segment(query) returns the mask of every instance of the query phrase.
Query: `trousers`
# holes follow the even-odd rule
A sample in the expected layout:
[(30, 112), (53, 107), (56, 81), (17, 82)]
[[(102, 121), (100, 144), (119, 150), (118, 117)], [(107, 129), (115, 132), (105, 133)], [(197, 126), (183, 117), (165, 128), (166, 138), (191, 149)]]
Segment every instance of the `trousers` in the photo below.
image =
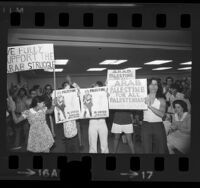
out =
[(105, 119), (91, 119), (89, 123), (89, 128), (88, 132), (89, 138), (89, 153), (97, 153), (97, 147), (98, 135), (100, 140), (101, 153), (109, 153), (108, 144), (108, 131)]
[(142, 140), (143, 152), (147, 154), (153, 153), (158, 154), (164, 154), (168, 153), (167, 140), (167, 138), (164, 126), (162, 122), (147, 122), (143, 121), (143, 123), (141, 127), (141, 134)]

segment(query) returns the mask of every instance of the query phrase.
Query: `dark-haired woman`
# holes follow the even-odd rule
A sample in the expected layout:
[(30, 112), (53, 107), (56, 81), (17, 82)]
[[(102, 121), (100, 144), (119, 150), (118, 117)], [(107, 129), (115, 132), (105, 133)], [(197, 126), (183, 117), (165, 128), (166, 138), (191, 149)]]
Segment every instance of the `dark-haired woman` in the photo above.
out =
[(186, 102), (182, 100), (177, 100), (173, 102), (173, 106), (175, 110), (175, 113), (173, 117), (172, 124), (169, 131), (169, 135), (167, 137), (167, 142), (170, 154), (173, 154), (175, 149), (185, 154), (186, 153), (189, 151), (190, 145), (190, 139), (191, 121), (191, 117), (188, 111)]
[(28, 119), (28, 121), (30, 125), (30, 129), (29, 133), (28, 140), (27, 150), (31, 152), (49, 152), (54, 143), (54, 140), (50, 130), (46, 122), (46, 114), (49, 114), (53, 112), (54, 108), (54, 104), (53, 104), (51, 109), (47, 109), (44, 104), (44, 97), (40, 96), (38, 96), (33, 98), (32, 102), (31, 107), (30, 109), (23, 112), (21, 116), (17, 117), (15, 113), (15, 111), (16, 107), (14, 102), (10, 97), (9, 100), (9, 105), (12, 112), (12, 116), (15, 123), (18, 123), (26, 119)]
[(160, 82), (155, 78), (148, 80), (148, 96), (145, 101), (146, 105), (147, 103), (148, 109), (144, 110), (143, 121), (141, 128), (142, 143), (143, 147), (143, 152), (146, 153), (156, 153), (163, 154), (167, 152), (167, 142), (165, 129), (163, 124), (162, 119), (165, 113), (166, 107), (166, 103), (162, 93), (163, 90)]

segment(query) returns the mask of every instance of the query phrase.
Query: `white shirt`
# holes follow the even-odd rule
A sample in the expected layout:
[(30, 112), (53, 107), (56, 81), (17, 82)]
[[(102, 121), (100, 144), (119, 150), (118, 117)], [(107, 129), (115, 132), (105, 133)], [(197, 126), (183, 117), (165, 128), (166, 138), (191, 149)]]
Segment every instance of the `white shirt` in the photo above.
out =
[[(152, 122), (162, 122), (162, 118), (155, 114), (152, 110), (148, 108), (147, 110), (144, 110), (144, 116), (143, 121)], [(159, 110), (160, 106), (160, 102), (156, 97), (152, 105), (151, 106)]]
[(73, 120), (71, 121), (67, 121), (63, 123), (64, 130), (64, 134), (66, 138), (72, 138), (77, 135), (78, 131), (77, 129), (76, 122), (77, 121)]

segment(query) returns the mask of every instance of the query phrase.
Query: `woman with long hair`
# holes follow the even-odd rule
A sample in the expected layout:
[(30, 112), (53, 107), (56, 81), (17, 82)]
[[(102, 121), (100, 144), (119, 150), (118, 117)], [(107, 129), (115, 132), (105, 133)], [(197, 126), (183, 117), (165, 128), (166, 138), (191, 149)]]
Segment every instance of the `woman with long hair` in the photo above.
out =
[(54, 140), (46, 121), (46, 114), (50, 114), (53, 113), (54, 107), (54, 103), (51, 108), (52, 109), (47, 109), (47, 108), (44, 103), (44, 97), (40, 96), (37, 96), (32, 99), (31, 107), (30, 109), (23, 112), (22, 112), (21, 116), (17, 117), (15, 113), (16, 106), (12, 98), (9, 98), (9, 106), (11, 110), (12, 116), (15, 123), (18, 123), (26, 119), (27, 119), (30, 125), (30, 128), (28, 138), (27, 150), (31, 152), (49, 152), (54, 143)]
[(147, 103), (148, 109), (144, 110), (143, 121), (141, 128), (142, 143), (143, 147), (143, 152), (146, 153), (156, 153), (163, 154), (167, 152), (168, 152), (167, 147), (167, 142), (165, 129), (162, 120), (166, 110), (166, 104), (165, 99), (163, 95), (163, 90), (161, 84), (159, 80), (155, 78), (151, 78), (153, 79), (148, 80), (148, 95), (146, 99), (145, 100), (146, 105)]

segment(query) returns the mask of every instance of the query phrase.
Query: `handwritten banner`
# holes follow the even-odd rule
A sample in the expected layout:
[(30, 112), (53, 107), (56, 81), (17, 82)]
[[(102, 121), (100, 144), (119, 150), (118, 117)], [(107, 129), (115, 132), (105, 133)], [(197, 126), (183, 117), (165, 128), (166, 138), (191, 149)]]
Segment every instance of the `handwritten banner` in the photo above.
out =
[[(57, 104), (54, 111), (56, 123), (62, 123), (67, 121), (79, 119), (80, 117), (80, 104), (78, 94), (78, 90), (76, 89), (64, 89), (62, 90), (56, 90)], [(52, 94), (52, 97), (54, 100), (55, 96), (55, 90)]]
[(125, 76), (121, 75), (120, 76), (118, 72), (108, 71), (107, 79), (108, 83), (109, 101), (109, 108), (112, 109), (139, 109), (137, 110), (147, 109), (147, 105), (145, 103), (145, 97), (147, 97), (147, 80), (145, 79), (135, 79), (135, 75), (133, 74), (127, 75)]
[(80, 93), (81, 109), (81, 118), (85, 119), (86, 118), (104, 118), (109, 116), (108, 102), (107, 91), (107, 87), (100, 87), (96, 88), (92, 88), (84, 89), (80, 89)]
[(33, 70), (42, 69), (53, 69), (54, 55), (54, 49), (53, 44), (39, 44), (35, 45), (30, 45), (18, 46), (8, 47), (7, 50), (7, 73), (11, 73), (16, 72)]

